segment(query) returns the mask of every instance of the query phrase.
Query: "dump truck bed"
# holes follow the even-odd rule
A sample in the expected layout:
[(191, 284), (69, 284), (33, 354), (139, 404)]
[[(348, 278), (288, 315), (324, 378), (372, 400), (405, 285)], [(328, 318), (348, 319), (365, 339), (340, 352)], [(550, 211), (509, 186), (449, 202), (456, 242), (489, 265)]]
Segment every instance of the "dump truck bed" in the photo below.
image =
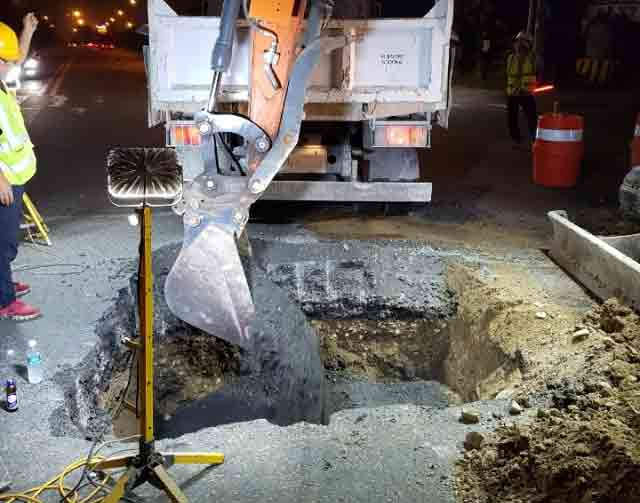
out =
[[(453, 12), (453, 0), (439, 0), (425, 18), (412, 19), (334, 20), (328, 24), (325, 35), (349, 39), (347, 44), (334, 51), (325, 53), (314, 74), (307, 96), (307, 120), (357, 121), (447, 110), (449, 99), (449, 74), (450, 42)], [(180, 17), (162, 0), (150, 0), (150, 46), (147, 62), (149, 78), (151, 125), (163, 122), (169, 112), (193, 113), (205, 107), (211, 83), (210, 56), (220, 28), (220, 19), (215, 17)], [(240, 23), (231, 68), (224, 78), (220, 101), (230, 103), (244, 103), (248, 102), (250, 34), (248, 25)]]

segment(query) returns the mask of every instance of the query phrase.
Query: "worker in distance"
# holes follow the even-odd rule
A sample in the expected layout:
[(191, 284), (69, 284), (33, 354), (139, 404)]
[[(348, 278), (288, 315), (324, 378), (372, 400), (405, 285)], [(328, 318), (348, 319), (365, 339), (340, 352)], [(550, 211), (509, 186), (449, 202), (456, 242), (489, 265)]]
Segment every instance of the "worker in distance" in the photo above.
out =
[(509, 133), (516, 147), (522, 145), (522, 137), (519, 125), (519, 110), (523, 109), (527, 123), (529, 136), (525, 148), (530, 149), (535, 137), (537, 125), (537, 108), (534, 93), (537, 79), (536, 58), (533, 48), (533, 40), (528, 33), (521, 31), (514, 37), (513, 50), (508, 56), (506, 68), (507, 72), (507, 85), (506, 89), (507, 99)]
[(0, 22), (0, 320), (26, 321), (38, 318), (41, 314), (40, 310), (18, 299), (30, 292), (30, 286), (13, 280), (11, 266), (17, 254), (20, 225), (22, 217), (22, 202), (25, 184), (35, 175), (37, 163), (33, 145), (29, 136), (21, 110), (16, 98), (4, 82), (10, 70), (24, 61), (29, 52), (32, 38), (38, 27), (38, 20), (33, 13), (28, 13), (23, 20), (23, 30), (19, 40), (14, 30), (5, 23)]

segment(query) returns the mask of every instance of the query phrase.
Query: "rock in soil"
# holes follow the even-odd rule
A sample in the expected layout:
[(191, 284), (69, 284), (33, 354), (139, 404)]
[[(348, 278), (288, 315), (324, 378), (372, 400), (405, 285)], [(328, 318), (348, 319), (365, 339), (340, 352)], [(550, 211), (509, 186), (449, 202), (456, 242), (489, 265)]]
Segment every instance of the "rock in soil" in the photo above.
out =
[(460, 422), (464, 424), (478, 424), (480, 421), (480, 415), (477, 411), (465, 409), (463, 409), (460, 418)]
[(477, 450), (481, 448), (484, 441), (484, 435), (478, 432), (471, 432), (466, 435), (466, 437), (464, 442), (464, 446), (466, 450)]
[(583, 341), (589, 337), (590, 333), (589, 329), (584, 328), (575, 332), (572, 337), (572, 342), (574, 343), (578, 343)]
[(522, 413), (524, 409), (523, 408), (517, 401), (513, 400), (511, 403), (510, 407), (509, 412), (511, 415), (518, 415)]

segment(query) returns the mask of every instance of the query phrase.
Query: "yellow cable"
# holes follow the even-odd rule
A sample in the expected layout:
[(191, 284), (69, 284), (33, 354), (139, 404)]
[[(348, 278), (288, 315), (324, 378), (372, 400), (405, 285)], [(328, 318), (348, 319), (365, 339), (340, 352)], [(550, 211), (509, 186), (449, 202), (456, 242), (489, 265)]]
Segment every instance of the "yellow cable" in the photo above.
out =
[[(18, 502), (29, 503), (46, 503), (39, 497), (44, 493), (48, 491), (57, 491), (60, 497), (65, 498), (70, 503), (103, 503), (104, 497), (95, 498), (100, 491), (108, 492), (110, 488), (106, 483), (113, 478), (109, 475), (105, 481), (95, 483), (95, 488), (86, 496), (81, 499), (79, 493), (70, 494), (71, 488), (65, 484), (65, 480), (74, 472), (85, 467), (90, 462), (85, 458), (73, 463), (65, 468), (61, 473), (44, 484), (25, 491), (21, 493), (15, 493), (0, 495), (0, 502), (14, 503)], [(99, 461), (103, 461), (105, 458), (99, 457), (91, 460), (91, 464)]]

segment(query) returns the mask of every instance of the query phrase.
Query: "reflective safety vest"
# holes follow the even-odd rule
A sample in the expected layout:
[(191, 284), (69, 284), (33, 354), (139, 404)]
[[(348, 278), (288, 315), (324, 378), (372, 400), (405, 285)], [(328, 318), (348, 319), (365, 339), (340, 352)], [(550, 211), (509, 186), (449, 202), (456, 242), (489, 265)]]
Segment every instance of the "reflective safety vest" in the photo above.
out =
[(509, 54), (507, 61), (507, 96), (527, 95), (532, 93), (536, 85), (536, 68), (535, 55), (530, 52), (523, 56), (520, 56), (514, 53)]
[(4, 85), (0, 85), (0, 169), (11, 185), (23, 185), (35, 175), (37, 163), (33, 146), (28, 133), (20, 107), (15, 98)]

